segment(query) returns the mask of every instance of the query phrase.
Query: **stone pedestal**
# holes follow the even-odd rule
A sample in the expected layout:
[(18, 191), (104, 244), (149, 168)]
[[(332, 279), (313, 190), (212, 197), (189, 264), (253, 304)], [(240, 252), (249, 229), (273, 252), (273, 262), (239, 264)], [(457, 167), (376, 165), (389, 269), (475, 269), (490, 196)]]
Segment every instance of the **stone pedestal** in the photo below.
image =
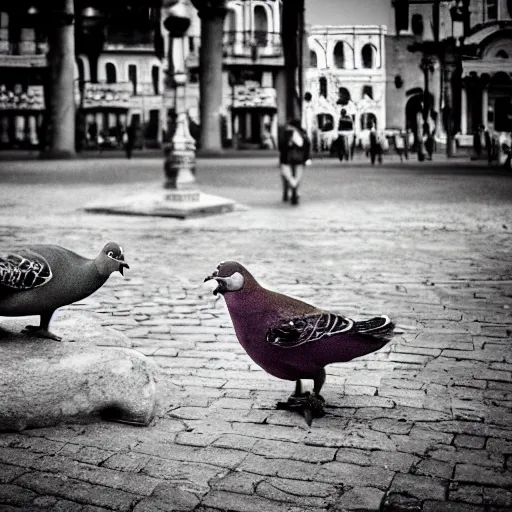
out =
[[(127, 348), (96, 345), (108, 345), (114, 342), (124, 344), (122, 333), (117, 340), (112, 331), (101, 327), (93, 317), (75, 313), (75, 320), (71, 321), (74, 312), (69, 312), (69, 321), (52, 323), (52, 328), (59, 332), (65, 341), (59, 342), (31, 337), (20, 332), (27, 323), (34, 323), (30, 317), (7, 320), (0, 323), (0, 431), (52, 426), (62, 423), (74, 423), (98, 421), (103, 419), (147, 426), (154, 420), (158, 408), (157, 395), (158, 367), (141, 353)], [(81, 336), (83, 329), (87, 335)]]

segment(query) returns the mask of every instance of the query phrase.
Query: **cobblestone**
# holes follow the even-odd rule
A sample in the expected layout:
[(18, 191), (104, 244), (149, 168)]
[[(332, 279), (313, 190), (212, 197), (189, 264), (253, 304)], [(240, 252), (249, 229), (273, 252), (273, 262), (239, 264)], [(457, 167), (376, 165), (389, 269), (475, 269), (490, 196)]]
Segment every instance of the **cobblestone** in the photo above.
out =
[[(503, 225), (510, 214), (512, 186), (487, 168), (484, 176), (458, 170), (453, 181), (444, 179), (447, 168), (412, 167), (407, 170), (383, 166), (378, 172), (363, 166), (351, 169), (326, 162), (318, 165), (298, 211), (281, 205), (267, 166), (225, 170), (226, 163), (214, 163), (215, 172), (202, 173), (204, 191), (220, 193), (210, 182), (219, 171), (228, 184), (221, 192), (251, 203), (252, 209), (223, 216), (179, 222), (171, 219), (123, 218), (83, 214), (79, 197), (116, 197), (130, 191), (133, 183), (105, 183), (102, 173), (88, 183), (75, 183), (76, 176), (115, 168), (138, 176), (161, 162), (110, 161), (108, 169), (102, 161), (57, 163), (34, 162), (28, 167), (0, 168), (0, 176), (16, 168), (40, 180), (39, 184), (1, 183), (0, 205), (0, 250), (7, 250), (13, 244), (56, 242), (91, 257), (107, 238), (122, 242), (131, 268), (125, 277), (113, 276), (95, 295), (69, 308), (96, 315), (103, 325), (126, 334), (133, 346), (162, 366), (162, 413), (155, 425), (144, 429), (109, 423), (64, 426), (0, 434), (0, 510), (7, 512), (69, 511), (74, 512), (134, 511), (257, 512), (373, 511), (394, 512), (502, 512), (512, 509), (512, 320), (511, 237)], [(274, 409), (276, 402), (290, 395), (294, 385), (268, 376), (251, 361), (238, 343), (222, 299), (216, 299), (201, 281), (221, 260), (233, 257), (245, 262), (259, 279), (270, 287), (354, 317), (389, 313), (402, 331), (391, 346), (359, 360), (330, 366), (323, 394), (327, 402), (326, 415), (308, 427), (300, 415)], [(485, 200), (473, 192), (485, 181), (480, 191), (494, 190)], [(54, 165), (65, 182), (55, 186)], [(261, 193), (248, 193), (247, 178)], [(431, 187), (441, 181), (447, 195)]]

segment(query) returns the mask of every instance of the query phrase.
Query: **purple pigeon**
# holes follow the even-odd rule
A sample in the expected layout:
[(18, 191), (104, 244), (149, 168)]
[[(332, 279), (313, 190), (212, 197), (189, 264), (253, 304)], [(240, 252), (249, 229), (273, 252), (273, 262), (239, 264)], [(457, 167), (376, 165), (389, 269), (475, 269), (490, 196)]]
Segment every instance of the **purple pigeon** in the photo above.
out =
[[(227, 261), (220, 263), (212, 275), (207, 277), (205, 281), (213, 279), (219, 283), (213, 293), (223, 294), (239, 341), (253, 361), (270, 374), (278, 378), (297, 382), (295, 392), (290, 398), (289, 405), (301, 405), (301, 397), (308, 402), (307, 407), (319, 408), (319, 403), (325, 402), (319, 394), (326, 379), (325, 366), (332, 363), (348, 361), (379, 350), (389, 342), (393, 334), (394, 324), (386, 315), (359, 322), (321, 309), (296, 299), (263, 288), (240, 262)], [(314, 380), (313, 394), (302, 394), (301, 378)]]

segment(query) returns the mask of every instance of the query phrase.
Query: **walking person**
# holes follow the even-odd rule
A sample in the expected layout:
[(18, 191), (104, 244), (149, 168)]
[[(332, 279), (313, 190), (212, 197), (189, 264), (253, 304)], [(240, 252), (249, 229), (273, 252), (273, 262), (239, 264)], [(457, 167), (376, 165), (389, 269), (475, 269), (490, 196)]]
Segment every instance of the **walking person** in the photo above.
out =
[(400, 162), (403, 163), (404, 154), (405, 154), (406, 143), (404, 134), (402, 130), (399, 131), (399, 132), (395, 134), (394, 139), (395, 150), (400, 159)]
[(310, 155), (310, 142), (306, 132), (302, 127), (299, 120), (291, 120), (282, 131), (279, 141), (280, 164), (283, 189), (283, 202), (287, 202), (291, 191), (290, 203), (296, 206), (299, 202), (299, 187), (303, 174), (304, 166), (311, 164)]
[(123, 138), (126, 156), (129, 159), (131, 159), (134, 146), (135, 138), (135, 126), (133, 121), (127, 128)]
[(374, 165), (377, 158), (381, 165), (382, 163), (382, 151), (381, 142), (374, 125), (370, 132), (370, 156), (371, 164)]

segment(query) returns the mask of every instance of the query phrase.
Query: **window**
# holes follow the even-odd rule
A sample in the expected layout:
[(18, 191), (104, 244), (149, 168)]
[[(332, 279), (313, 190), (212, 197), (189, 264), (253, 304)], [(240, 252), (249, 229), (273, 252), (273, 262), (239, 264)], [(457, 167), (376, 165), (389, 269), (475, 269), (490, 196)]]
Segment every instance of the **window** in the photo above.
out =
[(133, 90), (133, 95), (137, 95), (137, 66), (132, 64), (128, 66), (128, 74), (129, 80), (132, 84)]
[(345, 67), (345, 57), (344, 44), (342, 41), (338, 41), (340, 42), (337, 42), (334, 48), (334, 64), (336, 68), (340, 69), (344, 69)]
[(373, 87), (369, 85), (364, 85), (362, 91), (362, 97), (368, 96), (371, 99), (373, 99)]
[(318, 66), (317, 55), (315, 51), (311, 50), (310, 53), (310, 67), (313, 68), (317, 68)]
[(340, 87), (338, 91), (338, 99), (337, 103), (343, 106), (347, 105), (350, 100), (351, 100), (351, 96), (349, 91), (348, 89), (344, 87)]
[(254, 8), (254, 35), (257, 46), (266, 46), (268, 38), (268, 21), (266, 9), (261, 5), (256, 5)]
[(105, 66), (106, 78), (106, 82), (110, 84), (116, 83), (116, 68), (114, 64), (110, 62), (107, 62)]
[(319, 80), (319, 95), (324, 97), (327, 98), (328, 91), (327, 90), (327, 78), (325, 77), (320, 77)]
[(366, 44), (362, 49), (361, 53), (362, 63), (363, 68), (370, 69), (375, 67), (374, 58), (374, 49), (373, 45), (369, 44)]
[(498, 18), (498, 0), (486, 0), (486, 21), (495, 20), (499, 19)]
[(159, 93), (159, 82), (160, 70), (159, 66), (154, 65), (153, 67), (152, 65), (152, 79), (154, 95), (158, 95)]
[(190, 54), (195, 52), (195, 39), (193, 36), (189, 36), (188, 39), (188, 46)]
[(414, 35), (417, 36), (421, 36), (423, 33), (424, 29), (423, 16), (420, 14), (413, 14), (413, 15), (411, 19), (411, 29)]

